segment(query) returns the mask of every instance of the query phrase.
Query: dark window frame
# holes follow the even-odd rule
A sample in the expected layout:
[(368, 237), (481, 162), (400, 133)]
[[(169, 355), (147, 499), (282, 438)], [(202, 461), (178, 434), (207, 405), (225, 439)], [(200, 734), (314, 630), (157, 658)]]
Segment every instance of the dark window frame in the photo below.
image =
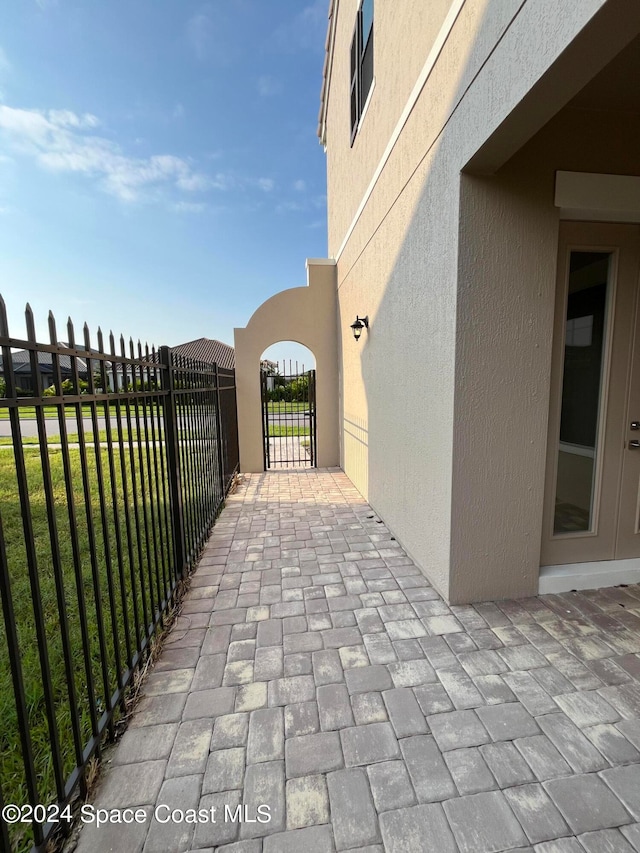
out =
[[(358, 10), (350, 48), (350, 107), (351, 147), (354, 142), (367, 99), (372, 89), (374, 77), (373, 71), (374, 51), (374, 0), (363, 0)], [(371, 10), (369, 30), (365, 35), (363, 31), (364, 25), (363, 6), (370, 3)]]

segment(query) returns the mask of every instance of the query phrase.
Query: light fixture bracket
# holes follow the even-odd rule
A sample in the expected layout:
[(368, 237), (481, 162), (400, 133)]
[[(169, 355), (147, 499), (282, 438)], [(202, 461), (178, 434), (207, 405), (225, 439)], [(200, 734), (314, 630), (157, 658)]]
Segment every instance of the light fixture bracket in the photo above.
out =
[(350, 328), (352, 329), (355, 340), (358, 341), (361, 335), (363, 327), (369, 329), (369, 325), (368, 314), (361, 318), (357, 314), (355, 322), (351, 324)]

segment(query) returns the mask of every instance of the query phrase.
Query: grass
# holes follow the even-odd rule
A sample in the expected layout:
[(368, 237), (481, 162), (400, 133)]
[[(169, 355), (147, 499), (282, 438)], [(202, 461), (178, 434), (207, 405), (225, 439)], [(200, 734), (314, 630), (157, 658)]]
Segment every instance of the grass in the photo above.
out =
[[(144, 443), (148, 439), (149, 446), (153, 446), (154, 434), (156, 443), (165, 441), (164, 431), (156, 421), (155, 426), (155, 434), (149, 425), (146, 437), (144, 430), (132, 429), (130, 433), (123, 423), (123, 443), (136, 442), (140, 439)], [(209, 437), (193, 430), (178, 430), (178, 438), (182, 442), (190, 439), (195, 440), (202, 437)], [(38, 436), (23, 436), (21, 443), (22, 447), (39, 447), (40, 442)], [(84, 442), (91, 445), (95, 445), (95, 434), (87, 428), (84, 433)], [(46, 445), (60, 445), (60, 434), (47, 435)], [(107, 430), (100, 430), (97, 434), (98, 443), (107, 446)], [(80, 439), (79, 434), (67, 432), (67, 440), (69, 444), (78, 444)], [(0, 436), (0, 447), (7, 446), (13, 446), (13, 439), (9, 436)], [(117, 452), (118, 442), (118, 436), (116, 428), (112, 428), (112, 442)]]
[[(134, 650), (151, 616), (150, 600), (158, 601), (158, 575), (164, 596), (164, 569), (168, 578), (172, 545), (163, 493), (168, 496), (167, 484), (156, 476), (154, 465), (147, 466), (146, 451), (126, 453), (123, 465), (117, 453), (114, 460), (115, 509), (111, 497), (111, 477), (106, 449), (90, 448), (86, 481), (81, 470), (79, 450), (70, 450), (71, 502), (66, 493), (62, 452), (50, 449), (49, 453), (60, 558), (82, 743), (91, 737), (90, 694), (94, 699), (98, 718), (106, 706), (106, 699), (117, 687), (118, 670), (115, 653), (119, 653), (122, 667), (127, 663), (127, 640)], [(49, 731), (45, 710), (42, 674), (39, 661), (21, 510), (13, 453), (0, 453), (0, 508), (6, 548), (35, 767), (37, 772), (39, 801), (46, 805), (56, 801)], [(26, 448), (24, 453), (36, 557), (54, 697), (57, 729), (66, 779), (75, 766), (72, 731), (42, 469), (39, 450)], [(28, 803), (4, 623), (0, 621), (0, 782), (6, 803)], [(27, 853), (32, 843), (30, 824), (12, 825), (12, 848), (19, 853)], [(90, 651), (88, 672), (85, 666), (79, 612), (77, 583), (86, 609)], [(102, 602), (106, 639), (104, 658), (100, 650), (97, 611), (97, 601)], [(139, 534), (134, 523), (128, 539), (125, 521), (125, 492), (132, 522), (136, 508), (140, 519)], [(97, 475), (100, 464), (104, 478), (106, 495), (103, 527)], [(79, 556), (78, 579), (75, 574), (71, 530), (75, 529)], [(122, 544), (122, 576), (118, 570), (117, 549), (118, 537)], [(92, 546), (87, 515), (92, 515), (95, 540)], [(119, 627), (115, 642), (110, 629), (112, 617)], [(144, 512), (148, 518), (149, 546), (144, 535)], [(109, 581), (114, 588), (113, 612), (109, 600)], [(102, 677), (103, 662), (107, 673), (106, 689)], [(75, 521), (70, 514), (70, 505), (75, 511)], [(88, 674), (94, 683), (90, 690)], [(143, 598), (147, 609), (145, 620)]]
[(268, 412), (281, 413), (292, 413), (302, 411), (307, 411), (309, 408), (309, 402), (284, 402), (267, 402)]
[[(164, 430), (156, 421), (153, 432), (149, 423), (146, 437), (144, 430), (132, 429), (130, 433), (123, 423), (123, 443), (136, 442), (140, 439), (144, 443), (148, 439), (149, 444), (153, 447), (154, 435), (156, 443), (165, 441)], [(207, 433), (200, 433), (194, 430), (183, 429), (177, 431), (180, 442), (202, 438), (208, 439)], [(22, 436), (21, 447), (39, 447), (40, 442), (38, 436)], [(84, 442), (91, 445), (95, 444), (95, 435), (89, 428), (84, 431)], [(47, 435), (46, 445), (60, 445), (60, 434)], [(67, 440), (69, 444), (79, 444), (80, 437), (77, 432), (67, 432)], [(0, 447), (13, 447), (13, 440), (11, 436), (0, 436)], [(107, 430), (100, 430), (97, 434), (97, 442), (107, 446)], [(112, 427), (112, 442), (117, 451), (118, 441), (117, 428)], [(289, 432), (288, 435), (298, 434)]]
[(286, 426), (269, 424), (269, 437), (276, 437), (299, 436), (305, 436), (310, 435), (310, 430), (309, 426), (285, 425)]
[[(21, 418), (30, 419), (35, 419), (37, 409), (33, 406), (20, 406), (19, 410)], [(45, 405), (43, 408), (46, 419), (58, 417), (58, 406), (49, 406)], [(76, 415), (75, 406), (69, 404), (67, 407), (66, 417), (75, 419)], [(91, 417), (92, 408), (88, 405), (82, 405), (82, 416), (87, 418)], [(0, 408), (0, 420), (9, 420), (9, 412), (8, 408)], [(98, 417), (104, 417), (104, 404), (98, 402)], [(113, 410), (111, 414), (115, 418), (116, 411), (115, 404), (110, 402), (110, 406)], [(147, 405), (147, 408), (157, 408), (157, 403)], [(142, 413), (144, 407), (140, 405), (140, 412)]]
[[(22, 438), (22, 446), (39, 446), (39, 440), (38, 436), (27, 436)], [(134, 429), (129, 433), (126, 429), (123, 429), (123, 440), (126, 442), (138, 440), (138, 431)], [(47, 445), (56, 445), (60, 444), (60, 438), (59, 434), (47, 435)], [(67, 433), (68, 443), (73, 444), (79, 442), (79, 433)], [(2, 436), (0, 439), (0, 446), (13, 446), (13, 439), (10, 437)], [(89, 430), (85, 430), (84, 437), (85, 442), (95, 443), (94, 433)], [(98, 433), (98, 441), (103, 444), (107, 443), (107, 430), (100, 430)], [(165, 438), (155, 423), (155, 437), (156, 441)], [(112, 440), (115, 446), (118, 440), (117, 431), (114, 427), (112, 430)], [(150, 426), (148, 432), (149, 443), (153, 441), (153, 436)], [(145, 440), (144, 430), (141, 430), (142, 440)]]

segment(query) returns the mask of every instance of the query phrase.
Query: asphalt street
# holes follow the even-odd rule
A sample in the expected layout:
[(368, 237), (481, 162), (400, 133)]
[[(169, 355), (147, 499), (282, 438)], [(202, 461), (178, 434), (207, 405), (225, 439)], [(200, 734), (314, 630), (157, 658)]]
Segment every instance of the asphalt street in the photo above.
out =
[[(279, 412), (269, 414), (269, 420), (270, 424), (282, 426), (293, 426), (308, 427), (310, 421), (308, 412), (285, 413)], [(37, 422), (35, 418), (21, 418), (21, 431), (24, 438), (38, 436)], [(47, 436), (56, 436), (60, 434), (58, 418), (45, 418)], [(11, 422), (7, 420), (0, 420), (0, 437), (11, 437)], [(77, 433), (79, 429), (75, 417), (68, 417), (66, 421), (68, 433)], [(85, 432), (92, 432), (92, 418), (82, 418)], [(98, 429), (103, 431), (106, 427), (106, 419), (98, 416)], [(118, 420), (112, 417), (110, 421), (113, 429), (117, 429)], [(132, 418), (132, 427), (136, 430), (136, 421)], [(126, 421), (123, 417), (123, 426), (126, 430)], [(141, 429), (143, 425), (141, 420)]]
[[(37, 422), (35, 418), (21, 418), (20, 422), (22, 437), (24, 438), (37, 436), (38, 432)], [(59, 423), (57, 418), (46, 418), (45, 420), (47, 435), (52, 436), (60, 435)], [(10, 421), (8, 420), (0, 420), (0, 437), (10, 437), (12, 434)], [(75, 418), (66, 418), (67, 433), (74, 434), (78, 432), (78, 424)], [(82, 418), (85, 433), (91, 433), (93, 429), (91, 418)], [(98, 429), (102, 430), (106, 429), (106, 419), (103, 417), (98, 417)], [(110, 421), (113, 429), (117, 429), (117, 419), (113, 417)], [(126, 419), (123, 418), (123, 428), (126, 429)], [(136, 430), (136, 423), (132, 420), (132, 428)]]

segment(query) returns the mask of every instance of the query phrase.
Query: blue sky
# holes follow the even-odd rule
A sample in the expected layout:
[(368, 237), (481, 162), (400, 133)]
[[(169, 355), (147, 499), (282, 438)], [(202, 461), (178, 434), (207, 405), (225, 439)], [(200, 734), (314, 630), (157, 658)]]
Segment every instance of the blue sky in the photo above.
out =
[[(36, 314), (39, 337), (45, 337), (47, 310), (54, 310), (60, 337), (69, 313), (80, 330), (83, 322), (159, 344), (175, 344), (205, 335), (233, 344), (233, 326), (244, 326), (257, 306), (276, 291), (306, 283), (305, 257), (326, 257), (325, 157), (316, 137), (328, 0), (210, 0), (8, 0), (0, 13), (0, 290), (7, 303), (12, 332), (23, 335), (23, 306), (28, 299)], [(279, 347), (280, 356), (297, 357), (295, 348)]]

